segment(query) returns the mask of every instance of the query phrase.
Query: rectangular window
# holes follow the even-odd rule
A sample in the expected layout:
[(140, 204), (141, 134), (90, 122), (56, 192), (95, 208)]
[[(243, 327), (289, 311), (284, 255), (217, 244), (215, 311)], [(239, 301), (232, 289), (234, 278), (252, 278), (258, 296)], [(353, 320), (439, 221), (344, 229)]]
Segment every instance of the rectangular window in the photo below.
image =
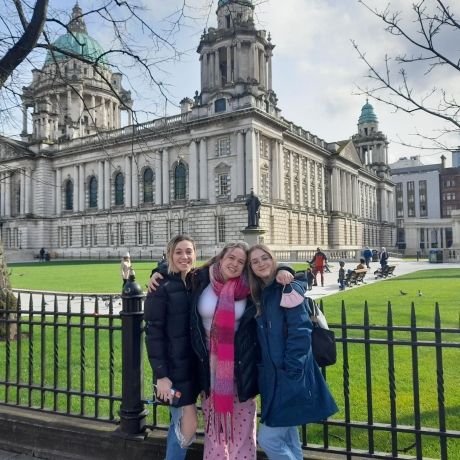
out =
[(221, 173), (223, 174), (218, 174), (218, 195), (221, 196), (229, 196), (230, 194), (230, 177), (228, 173)]
[(166, 223), (166, 238), (168, 242), (171, 239), (172, 235), (172, 220), (167, 220)]
[(149, 221), (148, 224), (148, 234), (149, 244), (152, 245), (154, 244), (154, 226), (152, 221)]
[(268, 200), (269, 198), (269, 176), (268, 172), (262, 172), (261, 175), (261, 196), (266, 199)]
[(396, 200), (396, 216), (402, 218), (400, 217), (404, 217), (404, 213), (403, 194), (403, 184), (401, 183), (397, 183), (399, 184), (396, 184), (395, 196)]
[(420, 217), (426, 217), (427, 215), (427, 181), (425, 180), (420, 180), (419, 183), (419, 207)]
[(293, 234), (292, 223), (292, 219), (289, 219), (288, 222), (288, 242), (290, 245), (293, 244), (293, 237), (292, 232)]
[(415, 217), (415, 185), (414, 181), (408, 181), (407, 184), (407, 199), (408, 213), (408, 217)]
[(136, 222), (136, 244), (138, 245), (142, 245), (143, 243), (143, 235), (142, 226), (142, 222)]
[(217, 237), (218, 243), (225, 243), (226, 241), (226, 233), (225, 216), (217, 216), (216, 222), (217, 226)]
[(219, 156), (226, 156), (230, 155), (230, 137), (226, 136), (227, 137), (222, 137), (217, 139), (216, 148), (216, 155)]
[(92, 224), (91, 227), (91, 237), (92, 243), (91, 241), (91, 246), (96, 246), (98, 245), (97, 230), (97, 226), (96, 224)]
[(270, 240), (271, 244), (274, 244), (275, 242), (275, 218), (272, 214), (270, 217)]
[(184, 219), (178, 219), (178, 232), (179, 234), (183, 234), (185, 233), (184, 228), (185, 230), (185, 224)]

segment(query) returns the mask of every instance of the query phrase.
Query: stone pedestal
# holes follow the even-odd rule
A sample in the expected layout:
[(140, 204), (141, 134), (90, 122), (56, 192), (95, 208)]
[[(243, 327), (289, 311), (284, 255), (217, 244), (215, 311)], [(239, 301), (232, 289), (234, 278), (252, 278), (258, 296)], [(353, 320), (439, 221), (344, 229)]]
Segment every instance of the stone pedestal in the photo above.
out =
[(247, 227), (240, 232), (244, 235), (243, 236), (244, 240), (250, 247), (256, 244), (258, 244), (262, 242), (260, 237), (267, 232), (265, 230), (258, 227), (253, 228), (251, 227)]

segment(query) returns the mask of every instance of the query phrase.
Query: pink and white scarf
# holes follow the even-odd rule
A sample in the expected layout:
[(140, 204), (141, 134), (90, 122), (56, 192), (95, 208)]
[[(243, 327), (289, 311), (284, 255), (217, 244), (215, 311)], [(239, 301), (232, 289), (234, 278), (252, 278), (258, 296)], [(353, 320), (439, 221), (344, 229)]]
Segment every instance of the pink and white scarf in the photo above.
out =
[(218, 262), (210, 266), (210, 278), (212, 287), (218, 298), (210, 333), (210, 414), (207, 429), (209, 433), (210, 422), (214, 424), (214, 433), (218, 434), (218, 442), (223, 432), (225, 442), (233, 438), (233, 411), (234, 389), (234, 345), (235, 323), (235, 300), (241, 300), (247, 298), (250, 292), (247, 282), (243, 275), (224, 281)]

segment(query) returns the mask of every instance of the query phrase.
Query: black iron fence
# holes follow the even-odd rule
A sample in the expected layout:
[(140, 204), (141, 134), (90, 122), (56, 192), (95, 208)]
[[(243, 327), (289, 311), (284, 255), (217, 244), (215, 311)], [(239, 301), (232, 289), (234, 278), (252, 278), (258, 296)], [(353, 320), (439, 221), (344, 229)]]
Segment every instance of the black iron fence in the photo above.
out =
[[(408, 454), (413, 458), (457, 458), (460, 440), (460, 400), (457, 387), (460, 356), (460, 328), (443, 328), (439, 308), (436, 304), (432, 326), (417, 326), (416, 308), (412, 305), (410, 325), (405, 326), (395, 325), (391, 304), (387, 307), (385, 324), (371, 324), (368, 306), (364, 305), (362, 324), (348, 324), (346, 306), (342, 305), (340, 323), (329, 325), (336, 333), (339, 354), (337, 364), (323, 371), (340, 407), (340, 412), (328, 421), (301, 427), (302, 443), (306, 452), (325, 452), (365, 458), (398, 458)], [(131, 433), (145, 429), (167, 429), (168, 414), (164, 407), (151, 405), (151, 372), (143, 354), (141, 299), (122, 299), (116, 296), (39, 294), (22, 291), (17, 293), (17, 306), (0, 314), (0, 324), (6, 325), (6, 333), (0, 343), (0, 404), (28, 408), (82, 418), (120, 423), (120, 429)], [(146, 405), (151, 413), (146, 416)]]

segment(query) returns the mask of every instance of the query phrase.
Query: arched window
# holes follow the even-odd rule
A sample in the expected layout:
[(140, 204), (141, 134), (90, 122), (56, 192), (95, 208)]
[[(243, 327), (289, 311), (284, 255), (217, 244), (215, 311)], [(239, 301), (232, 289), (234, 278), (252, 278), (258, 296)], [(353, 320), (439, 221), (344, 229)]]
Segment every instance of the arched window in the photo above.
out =
[(89, 184), (89, 207), (92, 208), (97, 208), (97, 198), (98, 200), (97, 193), (97, 178), (93, 175), (90, 179)]
[(67, 180), (65, 186), (65, 210), (73, 210), (73, 183), (71, 180)]
[(124, 178), (122, 173), (118, 173), (115, 177), (115, 205), (123, 205), (124, 203)]
[(174, 199), (179, 200), (186, 199), (186, 168), (184, 164), (180, 163), (175, 167), (174, 180), (175, 178), (174, 185)]
[(153, 184), (154, 176), (153, 172), (151, 168), (146, 168), (143, 175), (143, 202), (146, 203), (152, 203), (153, 201)]

